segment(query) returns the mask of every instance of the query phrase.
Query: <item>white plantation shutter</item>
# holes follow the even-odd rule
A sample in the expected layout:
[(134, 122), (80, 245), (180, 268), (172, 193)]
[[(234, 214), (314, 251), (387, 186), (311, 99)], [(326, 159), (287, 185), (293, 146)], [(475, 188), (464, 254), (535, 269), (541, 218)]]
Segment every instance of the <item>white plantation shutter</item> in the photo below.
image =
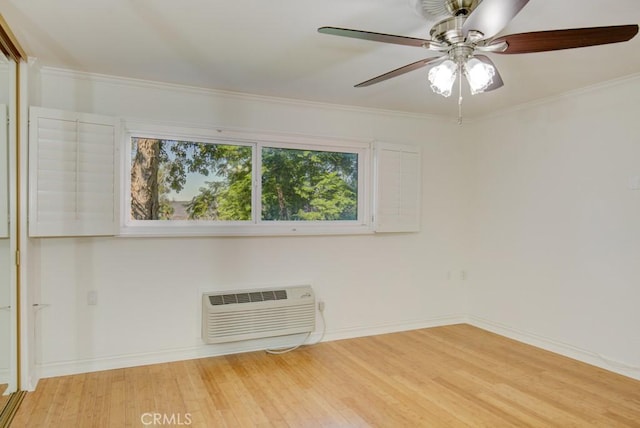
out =
[(0, 238), (7, 238), (9, 235), (9, 207), (8, 202), (9, 198), (8, 185), (9, 172), (8, 155), (7, 106), (3, 104), (0, 104)]
[(61, 111), (31, 107), (30, 113), (29, 158), (29, 236), (89, 236), (114, 235), (116, 230), (116, 183), (117, 175), (115, 133), (115, 118), (90, 114)]
[(399, 145), (383, 143), (375, 143), (375, 167), (374, 226), (376, 232), (410, 232), (419, 231), (420, 224), (421, 186), (421, 153), (419, 147), (407, 145)]

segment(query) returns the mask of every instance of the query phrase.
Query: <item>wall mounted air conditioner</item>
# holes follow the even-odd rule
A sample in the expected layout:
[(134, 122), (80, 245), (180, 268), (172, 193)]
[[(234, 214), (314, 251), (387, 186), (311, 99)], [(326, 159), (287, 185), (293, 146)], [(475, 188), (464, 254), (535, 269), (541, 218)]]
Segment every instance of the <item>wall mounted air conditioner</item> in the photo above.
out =
[(288, 287), (227, 292), (204, 293), (202, 297), (202, 337), (204, 342), (210, 344), (236, 341), (311, 332), (315, 329), (315, 297), (311, 286)]

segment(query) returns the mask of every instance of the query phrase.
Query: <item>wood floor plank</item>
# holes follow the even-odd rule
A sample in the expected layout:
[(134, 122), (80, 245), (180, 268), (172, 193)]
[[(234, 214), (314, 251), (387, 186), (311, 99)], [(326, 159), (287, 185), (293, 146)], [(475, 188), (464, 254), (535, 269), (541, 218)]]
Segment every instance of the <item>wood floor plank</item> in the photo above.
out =
[(106, 426), (125, 426), (127, 411), (125, 396), (125, 384), (123, 380), (114, 379), (110, 383), (107, 396), (109, 401), (109, 412), (107, 420), (108, 421)]
[(141, 427), (143, 414), (173, 417), (174, 426), (187, 421), (194, 427), (478, 427), (640, 427), (640, 382), (467, 325), (457, 325), (323, 343), (278, 356), (257, 352), (76, 375), (42, 380), (35, 392), (27, 394), (14, 420), (13, 427)]

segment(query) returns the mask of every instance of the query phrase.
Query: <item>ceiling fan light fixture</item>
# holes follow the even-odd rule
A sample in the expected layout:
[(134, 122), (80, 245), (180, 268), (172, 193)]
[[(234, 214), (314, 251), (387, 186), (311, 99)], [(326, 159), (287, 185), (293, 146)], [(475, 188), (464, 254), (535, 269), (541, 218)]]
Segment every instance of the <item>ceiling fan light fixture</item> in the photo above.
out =
[(355, 85), (355, 87), (367, 87), (424, 67), (429, 67), (428, 78), (433, 92), (448, 98), (458, 77), (459, 111), (460, 124), (462, 118), (463, 76), (467, 79), (472, 95), (498, 89), (505, 85), (491, 58), (479, 53), (518, 54), (563, 50), (617, 43), (629, 41), (637, 35), (640, 28), (638, 24), (540, 31), (512, 34), (495, 38), (531, 0), (409, 0), (410, 4), (422, 15), (428, 19), (439, 19), (431, 28), (429, 32), (431, 39), (426, 39), (335, 27), (318, 27), (320, 33), (420, 48), (441, 52), (443, 56), (426, 58), (398, 68)]
[(495, 68), (491, 65), (481, 61), (476, 58), (471, 58), (465, 63), (464, 72), (470, 87), (472, 95), (484, 92), (493, 82), (493, 78), (495, 75)]
[(431, 84), (431, 89), (436, 93), (445, 97), (449, 97), (451, 94), (453, 85), (456, 79), (457, 71), (457, 65), (451, 60), (448, 59), (431, 69), (428, 74), (428, 78)]

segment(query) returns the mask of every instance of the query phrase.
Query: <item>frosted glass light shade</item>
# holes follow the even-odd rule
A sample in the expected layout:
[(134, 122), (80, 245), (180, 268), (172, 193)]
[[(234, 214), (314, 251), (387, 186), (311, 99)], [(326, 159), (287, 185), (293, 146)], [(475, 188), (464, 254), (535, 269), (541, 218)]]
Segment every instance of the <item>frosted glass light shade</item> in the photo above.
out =
[(495, 69), (492, 65), (484, 63), (476, 58), (470, 58), (465, 65), (465, 74), (469, 83), (472, 95), (483, 92), (493, 83), (493, 77), (495, 74)]
[(456, 65), (452, 60), (447, 60), (442, 63), (432, 68), (428, 74), (428, 78), (431, 84), (431, 87), (434, 92), (445, 97), (449, 97), (451, 94), (453, 85), (455, 81), (457, 69)]

